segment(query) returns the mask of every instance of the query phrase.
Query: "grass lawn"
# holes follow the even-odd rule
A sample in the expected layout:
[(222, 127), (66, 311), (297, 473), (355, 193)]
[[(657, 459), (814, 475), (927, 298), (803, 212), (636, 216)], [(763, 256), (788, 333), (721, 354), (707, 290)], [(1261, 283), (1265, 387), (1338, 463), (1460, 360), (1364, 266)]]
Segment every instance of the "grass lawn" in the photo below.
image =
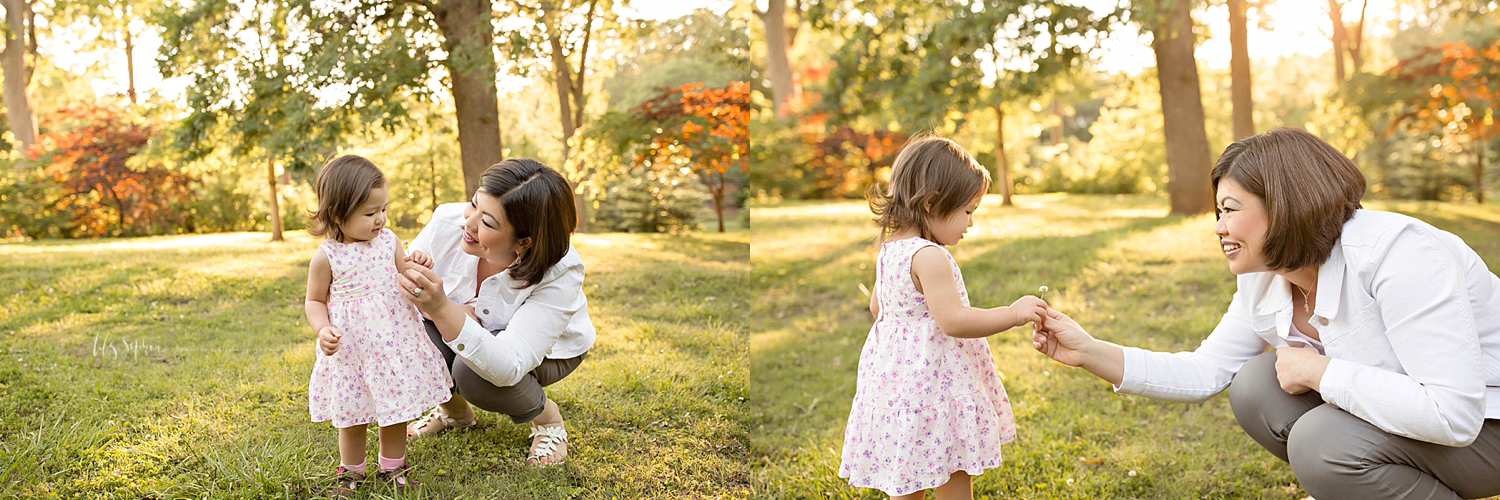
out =
[[(750, 339), (751, 396), (752, 496), (770, 498), (886, 498), (875, 490), (855, 489), (837, 476), (843, 431), (854, 391), (858, 355), (872, 323), (860, 285), (872, 285), (875, 231), (865, 202), (785, 203), (753, 208), (751, 282), (762, 290), (754, 304), (755, 327)], [(1083, 324), (1097, 338), (1166, 352), (1194, 349), (1219, 321), (1236, 286), (1213, 235), (1214, 216), (1166, 217), (1166, 201), (1133, 197), (1042, 195), (1016, 197), (1016, 207), (1001, 208), (998, 197), (986, 198), (966, 239), (951, 250), (962, 268), (973, 306), (995, 308), (1048, 285), (1047, 301)], [(1304, 498), (1289, 467), (1262, 450), (1238, 428), (1223, 393), (1201, 404), (1170, 403), (1113, 394), (1108, 384), (1084, 371), (1055, 363), (1030, 348), (1030, 327), (1021, 327), (988, 338), (1017, 417), (1019, 439), (1004, 447), (1005, 464), (974, 479), (977, 498)], [(1431, 203), (1369, 202), (1366, 207), (1408, 213), (1457, 234), (1477, 250), (1493, 270), (1500, 270), (1500, 207)]]
[[(284, 243), (269, 244), (264, 232), (109, 240), (0, 244), (0, 280), (6, 287), (0, 303), (0, 497), (53, 498), (125, 497), (298, 498), (320, 496), (337, 462), (336, 431), (327, 423), (310, 423), (306, 389), (314, 358), (314, 338), (302, 312), (307, 264), (319, 240), (294, 231)], [(708, 232), (679, 235), (581, 234), (573, 240), (589, 268), (585, 287), (599, 340), (580, 370), (548, 390), (566, 416), (572, 441), (567, 465), (539, 470), (525, 465), (528, 427), (481, 410), (479, 426), (412, 443), (408, 450), (420, 488), (412, 498), (560, 498), (743, 497), (749, 487), (746, 347), (749, 332), (748, 233), (722, 235)], [(394, 496), (387, 486), (373, 485), (364, 498)], [(376, 453), (376, 435), (371, 425), (369, 454)]]

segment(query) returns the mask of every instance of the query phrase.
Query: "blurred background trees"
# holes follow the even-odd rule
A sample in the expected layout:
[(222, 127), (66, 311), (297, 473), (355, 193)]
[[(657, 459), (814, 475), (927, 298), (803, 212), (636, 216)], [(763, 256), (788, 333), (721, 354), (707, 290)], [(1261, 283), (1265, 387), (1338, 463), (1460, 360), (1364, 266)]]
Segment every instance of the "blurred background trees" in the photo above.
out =
[(1492, 0), (1338, 0), (1312, 3), (1266, 0), (937, 0), (696, 0), (688, 3), (639, 0), (420, 0), (309, 1), (5, 0), (6, 44), (0, 54), (6, 111), (0, 132), (0, 231), (7, 237), (81, 237), (219, 231), (300, 229), (314, 201), (309, 185), (319, 165), (336, 154), (366, 154), (391, 176), (393, 224), (418, 228), (436, 204), (466, 199), (482, 169), (506, 157), (534, 157), (560, 170), (573, 182), (583, 230), (673, 231), (746, 227), (745, 200), (861, 197), (888, 174), (892, 158), (913, 135), (936, 132), (959, 140), (992, 170), (1002, 204), (1014, 193), (1062, 192), (1136, 194), (1169, 198), (1175, 214), (1208, 210), (1206, 175), (1218, 153), (1234, 139), (1282, 125), (1309, 129), (1350, 155), (1368, 175), (1372, 197), (1493, 202), (1497, 183), (1496, 81), (1500, 81), (1500, 4)]
[[(1016, 1), (956, 0), (917, 3), (864, 0), (777, 2), (760, 0), (751, 39), (762, 82), (756, 88), (762, 111), (751, 125), (752, 194), (764, 200), (859, 197), (889, 173), (890, 162), (909, 136), (931, 132), (949, 136), (970, 149), (995, 174), (997, 191), (1142, 194), (1170, 198), (1173, 214), (1210, 211), (1208, 174), (1220, 151), (1235, 139), (1280, 126), (1301, 127), (1321, 136), (1353, 158), (1367, 174), (1371, 197), (1486, 202), (1496, 193), (1496, 89), (1500, 87), (1500, 3), (1489, 0), (1334, 0), (1326, 3), (1255, 0)], [(789, 53), (791, 84), (777, 83), (782, 49)]]
[[(719, 0), (670, 3), (626, 0), (496, 1), (469, 0), (322, 2), (307, 1), (19, 0), (5, 3), (7, 26), (4, 53), (4, 154), (0, 156), (0, 232), (7, 238), (126, 236), (191, 232), (259, 230), (280, 240), (282, 230), (301, 229), (315, 201), (310, 184), (321, 164), (340, 154), (365, 154), (391, 178), (391, 224), (419, 228), (437, 204), (465, 200), (475, 189), (479, 172), (507, 157), (533, 157), (563, 172), (573, 183), (585, 230), (681, 231), (698, 229), (741, 211), (748, 146), (750, 8)], [(718, 103), (682, 113), (688, 122), (651, 115), (641, 102), (687, 87), (706, 95), (736, 95), (721, 105), (737, 113), (714, 115)], [(642, 155), (632, 149), (667, 143), (657, 129), (673, 124), (677, 140), (696, 154)], [(643, 184), (675, 181), (672, 189), (639, 189)], [(730, 217), (730, 227), (744, 227), (747, 217)], [(613, 203), (624, 192), (641, 203)]]

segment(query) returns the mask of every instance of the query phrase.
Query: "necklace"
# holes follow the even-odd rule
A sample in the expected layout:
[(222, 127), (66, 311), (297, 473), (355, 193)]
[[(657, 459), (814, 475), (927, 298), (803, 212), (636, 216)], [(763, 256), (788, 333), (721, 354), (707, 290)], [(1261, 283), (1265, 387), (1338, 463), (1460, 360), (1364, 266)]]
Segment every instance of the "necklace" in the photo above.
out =
[(1306, 291), (1301, 287), (1294, 284), (1294, 287), (1301, 293), (1304, 298), (1304, 311), (1310, 313), (1309, 296), (1309, 292)]

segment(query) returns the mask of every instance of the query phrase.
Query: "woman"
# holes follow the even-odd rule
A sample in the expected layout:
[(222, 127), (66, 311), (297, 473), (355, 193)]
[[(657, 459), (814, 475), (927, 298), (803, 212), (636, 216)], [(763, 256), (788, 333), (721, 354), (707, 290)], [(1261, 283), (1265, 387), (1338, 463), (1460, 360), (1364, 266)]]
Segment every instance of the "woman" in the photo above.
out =
[(531, 422), (533, 442), (527, 462), (542, 466), (560, 464), (567, 456), (567, 436), (558, 406), (541, 389), (564, 378), (578, 367), (596, 338), (582, 290), (585, 266), (569, 241), (576, 222), (570, 186), (558, 173), (532, 159), (510, 159), (488, 168), (481, 177), (481, 186), (470, 202), (441, 205), (410, 246), (413, 261), (426, 267), (413, 266), (398, 281), (408, 297), (425, 316), (429, 336), (445, 357), (456, 386), (454, 398), (408, 426), (408, 437), (426, 436), (476, 423), (472, 406), (509, 416), (516, 423)]
[(1121, 346), (1094, 339), (1066, 315), (1053, 311), (1034, 334), (1034, 347), (1060, 363), (1082, 367), (1114, 385), (1116, 391), (1172, 401), (1202, 401), (1228, 387), (1231, 406), (1240, 425), (1257, 443), (1290, 465), (1304, 489), (1320, 500), (1347, 498), (1473, 498), (1500, 494), (1500, 361), (1500, 281), (1461, 239), (1415, 219), (1392, 213), (1358, 210), (1366, 181), (1353, 162), (1316, 136), (1297, 129), (1280, 129), (1238, 141), (1227, 148), (1212, 171), (1218, 215), (1215, 230), (1232, 272), (1238, 275), (1238, 288), (1223, 319), (1196, 351), (1168, 354)]

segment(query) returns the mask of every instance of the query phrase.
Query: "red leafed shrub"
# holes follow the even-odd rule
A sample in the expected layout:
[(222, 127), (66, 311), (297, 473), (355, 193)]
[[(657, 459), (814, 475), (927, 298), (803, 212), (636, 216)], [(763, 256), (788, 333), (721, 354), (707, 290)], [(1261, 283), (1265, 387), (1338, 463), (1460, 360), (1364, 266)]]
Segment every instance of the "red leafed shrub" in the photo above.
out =
[(130, 165), (128, 161), (142, 150), (152, 138), (153, 128), (130, 118), (123, 110), (104, 105), (84, 103), (59, 111), (48, 125), (50, 130), (30, 153), (38, 171), (29, 176), (33, 189), (29, 202), (39, 205), (33, 208), (34, 219), (54, 221), (45, 227), (19, 227), (27, 224), (10, 224), (10, 230), (32, 237), (75, 237), (133, 236), (193, 231), (190, 209), (196, 178), (156, 165)]

